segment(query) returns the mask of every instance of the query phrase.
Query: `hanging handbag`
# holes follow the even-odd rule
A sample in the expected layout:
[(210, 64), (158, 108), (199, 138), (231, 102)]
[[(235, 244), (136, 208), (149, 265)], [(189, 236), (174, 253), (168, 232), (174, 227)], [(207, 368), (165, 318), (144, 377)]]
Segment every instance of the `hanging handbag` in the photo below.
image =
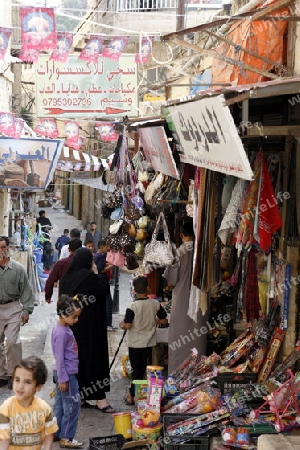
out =
[(110, 219), (113, 220), (118, 221), (123, 217), (124, 213), (123, 207), (119, 207), (119, 208), (114, 209), (110, 215)]
[(145, 204), (152, 205), (153, 197), (158, 190), (160, 189), (164, 182), (165, 178), (165, 176), (161, 173), (157, 173), (149, 184), (145, 192), (144, 197)]
[(139, 266), (138, 259), (137, 261), (137, 257), (134, 253), (130, 252), (132, 253), (127, 253), (125, 259), (125, 264), (128, 270), (134, 270), (138, 268)]
[[(156, 226), (151, 239), (150, 243), (146, 245), (145, 249), (145, 253), (143, 263), (146, 267), (147, 264), (153, 264), (159, 267), (164, 267), (173, 264), (174, 258), (173, 249), (164, 215), (162, 212), (161, 212), (158, 218)], [(162, 222), (164, 235), (164, 241), (157, 241), (157, 237), (160, 227), (160, 222)]]
[(125, 210), (125, 214), (128, 220), (130, 221), (134, 221), (138, 220), (141, 216), (140, 210), (137, 208), (135, 206), (131, 200), (131, 199), (127, 197), (125, 201), (124, 210)]
[(106, 262), (115, 266), (124, 266), (125, 264), (125, 259), (124, 254), (119, 251), (108, 251), (106, 257)]

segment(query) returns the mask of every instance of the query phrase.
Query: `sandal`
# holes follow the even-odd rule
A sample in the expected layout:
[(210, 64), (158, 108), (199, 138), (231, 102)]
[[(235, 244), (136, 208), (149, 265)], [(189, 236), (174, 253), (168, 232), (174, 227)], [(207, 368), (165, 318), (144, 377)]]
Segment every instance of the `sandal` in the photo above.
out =
[(95, 404), (94, 408), (102, 412), (103, 413), (113, 414), (116, 413), (116, 410), (112, 407), (109, 405), (106, 406), (102, 408), (98, 408), (100, 407), (96, 404)]
[(85, 400), (82, 404), (81, 402), (81, 408), (92, 408), (95, 406), (93, 405), (92, 405), (86, 401)]
[(134, 400), (130, 401), (129, 399), (128, 401), (128, 397), (129, 396), (125, 397), (124, 401), (125, 405), (130, 406), (134, 406), (135, 404)]

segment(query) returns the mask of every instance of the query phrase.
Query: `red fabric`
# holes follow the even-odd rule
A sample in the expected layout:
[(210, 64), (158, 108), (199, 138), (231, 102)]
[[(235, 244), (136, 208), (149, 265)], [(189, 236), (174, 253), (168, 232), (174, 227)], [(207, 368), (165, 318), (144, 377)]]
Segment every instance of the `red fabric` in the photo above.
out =
[(260, 197), (259, 208), (259, 221), (258, 226), (259, 244), (262, 250), (267, 251), (271, 244), (272, 240), (272, 236), (282, 225), (280, 214), (277, 204), (276, 196), (275, 195), (270, 176), (265, 160), (261, 154), (260, 156), (262, 160), (262, 180)]

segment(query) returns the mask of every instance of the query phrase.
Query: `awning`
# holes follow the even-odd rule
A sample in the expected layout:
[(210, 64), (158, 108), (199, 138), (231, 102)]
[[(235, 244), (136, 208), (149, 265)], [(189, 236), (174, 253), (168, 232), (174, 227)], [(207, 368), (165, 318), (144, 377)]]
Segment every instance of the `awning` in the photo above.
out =
[(69, 178), (67, 179), (71, 181), (78, 184), (88, 186), (92, 188), (99, 189), (103, 191), (111, 192), (115, 189), (115, 185), (105, 185), (102, 180), (102, 177), (94, 178), (78, 178), (74, 177), (76, 178)]

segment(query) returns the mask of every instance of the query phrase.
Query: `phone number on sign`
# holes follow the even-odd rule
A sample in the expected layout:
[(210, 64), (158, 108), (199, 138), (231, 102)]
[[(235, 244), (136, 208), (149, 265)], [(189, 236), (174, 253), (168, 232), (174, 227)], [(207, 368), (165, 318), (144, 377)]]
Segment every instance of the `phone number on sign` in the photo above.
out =
[(92, 99), (90, 98), (79, 97), (77, 98), (44, 98), (43, 101), (43, 106), (46, 107), (52, 107), (71, 106), (91, 106), (92, 104)]

